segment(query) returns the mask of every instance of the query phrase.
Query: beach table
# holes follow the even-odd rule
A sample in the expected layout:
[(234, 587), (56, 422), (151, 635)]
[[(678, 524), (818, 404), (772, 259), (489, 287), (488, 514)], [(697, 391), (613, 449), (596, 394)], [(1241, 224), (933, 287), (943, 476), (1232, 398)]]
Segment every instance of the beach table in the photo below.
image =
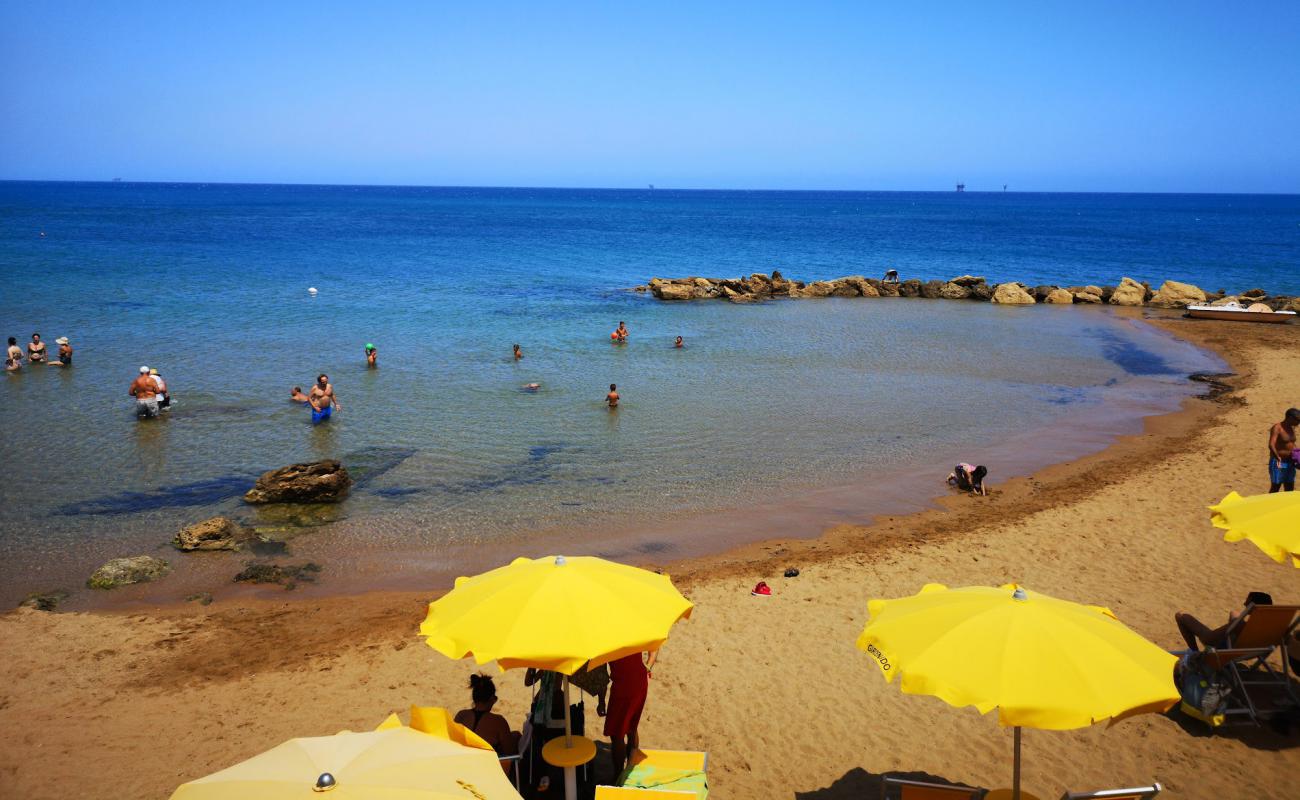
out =
[(563, 769), (565, 782), (565, 797), (570, 800), (577, 797), (576, 768), (593, 760), (596, 754), (596, 747), (594, 741), (583, 736), (567, 735), (553, 739), (542, 748), (542, 758), (546, 763)]

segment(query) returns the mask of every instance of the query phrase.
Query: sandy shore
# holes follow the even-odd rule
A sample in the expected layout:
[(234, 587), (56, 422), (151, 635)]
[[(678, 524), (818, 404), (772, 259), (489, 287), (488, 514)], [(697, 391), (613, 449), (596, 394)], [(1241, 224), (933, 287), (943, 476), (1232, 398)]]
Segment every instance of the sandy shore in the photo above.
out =
[[(870, 597), (908, 595), (930, 580), (955, 585), (1018, 582), (1059, 597), (1108, 605), (1129, 625), (1163, 646), (1181, 646), (1171, 616), (1180, 608), (1214, 620), (1239, 605), (1248, 588), (1269, 591), (1281, 602), (1300, 600), (1296, 571), (1271, 562), (1250, 544), (1227, 545), (1208, 523), (1205, 507), (1233, 489), (1252, 494), (1266, 489), (1264, 433), (1286, 407), (1300, 404), (1300, 328), (1169, 320), (1166, 329), (1222, 353), (1238, 374), (1226, 402), (1191, 401), (1183, 412), (1151, 420), (1143, 434), (1123, 440), (1103, 453), (1006, 484), (990, 498), (953, 497), (941, 510), (833, 530), (813, 541), (772, 542), (671, 567), (680, 586), (699, 605), (693, 619), (677, 627), (656, 668), (641, 738), (647, 746), (708, 749), (715, 797), (875, 797), (881, 772), (917, 773), (992, 788), (1010, 785), (1011, 733), (969, 709), (953, 709), (935, 699), (902, 696), (854, 646)], [(178, 784), (255, 754), (293, 736), (365, 729), (412, 702), (463, 707), (468, 664), (448, 662), (414, 636), (427, 595), (375, 593), (295, 602), (236, 601), (138, 614), (12, 612), (0, 618), (0, 791), (5, 798), (164, 798)], [(1025, 732), (1024, 786), (1044, 798), (1075, 790), (1161, 781), (1173, 798), (1292, 798), (1300, 768), (1300, 739), (1255, 729), (1211, 737), (1166, 717), (1148, 716), (1105, 727), (1069, 732)], [(525, 712), (526, 694), (515, 673), (501, 677), (501, 711), (516, 720)], [(774, 598), (752, 599), (747, 591), (758, 578), (773, 584)], [(798, 566), (799, 578), (780, 578), (785, 566)]]

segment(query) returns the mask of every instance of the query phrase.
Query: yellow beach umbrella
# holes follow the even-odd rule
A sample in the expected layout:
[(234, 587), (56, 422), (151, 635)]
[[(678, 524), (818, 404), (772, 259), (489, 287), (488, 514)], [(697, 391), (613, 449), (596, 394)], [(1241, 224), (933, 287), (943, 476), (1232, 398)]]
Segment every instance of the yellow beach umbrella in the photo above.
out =
[(411, 728), (396, 726), (369, 732), (294, 739), (243, 762), (177, 788), (170, 800), (315, 800), (324, 794), (335, 800), (362, 798), (369, 800), (521, 800), (490, 747), (469, 746)]
[(933, 695), (956, 707), (973, 706), (982, 714), (997, 709), (1001, 725), (1015, 728), (1014, 793), (1019, 796), (1020, 728), (1072, 729), (1142, 713), (1168, 710), (1179, 698), (1172, 674), (1176, 658), (1122, 624), (1109, 609), (1060, 600), (1010, 584), (998, 588), (984, 587), (949, 588), (931, 583), (913, 597), (869, 601), (870, 620), (857, 640), (858, 647), (872, 655), (887, 681), (897, 678), (903, 693)]
[(656, 649), (664, 642), (674, 622), (690, 615), (693, 605), (676, 590), (667, 576), (594, 557), (550, 556), (536, 559), (518, 558), (510, 564), (473, 577), (458, 578), (452, 591), (430, 604), (419, 632), (434, 649), (454, 660), (471, 656), (480, 664), (495, 660), (503, 668), (534, 667), (571, 675), (588, 663), (594, 667), (633, 653)]
[(1277, 563), (1285, 563), (1288, 557), (1296, 568), (1300, 568), (1300, 492), (1281, 492), (1243, 497), (1234, 491), (1229, 493), (1219, 504), (1210, 507), (1212, 524), (1226, 531), (1224, 538), (1230, 543), (1248, 539)]

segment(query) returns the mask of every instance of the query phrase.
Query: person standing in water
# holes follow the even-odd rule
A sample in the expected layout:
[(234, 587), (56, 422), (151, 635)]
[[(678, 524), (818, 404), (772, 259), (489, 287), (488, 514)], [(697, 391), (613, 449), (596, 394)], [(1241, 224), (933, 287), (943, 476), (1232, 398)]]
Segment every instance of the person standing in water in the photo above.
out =
[(1300, 408), (1291, 408), (1286, 413), (1283, 420), (1270, 428), (1268, 443), (1270, 454), (1270, 486), (1269, 493), (1275, 493), (1279, 491), (1294, 491), (1297, 471), (1296, 454), (1296, 428), (1300, 423)]
[(35, 364), (40, 363), (45, 363), (47, 358), (46, 345), (41, 340), (39, 333), (33, 333), (31, 341), (27, 346), (28, 356), (27, 356), (29, 363)]
[(160, 397), (159, 405), (159, 409), (169, 411), (171, 406), (171, 398), (165, 381), (156, 368), (151, 368), (149, 374), (150, 379), (153, 381), (156, 387), (158, 396)]
[(312, 410), (312, 423), (317, 424), (329, 420), (331, 416), (333, 408), (337, 407), (341, 412), (341, 405), (337, 400), (332, 386), (326, 374), (320, 374), (309, 395), (309, 404)]
[(61, 366), (72, 366), (73, 350), (67, 337), (60, 337), (55, 340), (59, 347), (57, 356), (57, 360), (49, 362), (50, 365)]
[(682, 336), (677, 336), (674, 345), (675, 348), (680, 349), (684, 347), (684, 342)]
[(617, 408), (621, 396), (618, 394), (616, 384), (611, 383), (609, 391), (605, 399), (609, 409), (613, 410)]
[(618, 327), (615, 332), (617, 335), (619, 340), (625, 342), (627, 341), (629, 334), (628, 330), (624, 321), (620, 321)]
[(371, 343), (367, 343), (365, 346), (366, 359), (368, 368), (377, 368), (377, 348)]
[(520, 344), (513, 344), (513, 358), (516, 360), (522, 359), (523, 355)]
[(23, 352), (21, 348), (17, 346), (15, 337), (9, 337), (6, 361), (6, 370), (11, 372), (22, 368)]
[(159, 412), (159, 403), (157, 397), (157, 387), (150, 375), (150, 369), (146, 366), (141, 366), (137, 377), (130, 387), (128, 392), (136, 401), (136, 414), (138, 418), (156, 418)]

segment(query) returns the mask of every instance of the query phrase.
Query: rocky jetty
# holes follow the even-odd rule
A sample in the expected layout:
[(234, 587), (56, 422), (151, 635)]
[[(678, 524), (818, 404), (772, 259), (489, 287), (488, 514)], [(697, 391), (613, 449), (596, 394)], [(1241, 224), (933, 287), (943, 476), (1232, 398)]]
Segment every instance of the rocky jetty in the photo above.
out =
[(267, 472), (260, 476), (253, 488), (244, 495), (245, 502), (252, 504), (283, 503), (337, 503), (345, 498), (354, 482), (338, 460), (325, 460), (316, 462), (295, 464)]
[(95, 571), (87, 582), (90, 589), (112, 589), (121, 586), (153, 581), (166, 575), (171, 569), (167, 561), (146, 555), (112, 559)]
[(635, 287), (635, 291), (648, 292), (661, 301), (681, 301), (714, 299), (740, 303), (748, 303), (780, 298), (812, 298), (845, 297), (883, 298), (893, 297), (979, 301), (1008, 305), (1055, 304), (1078, 304), (1179, 309), (1196, 303), (1237, 301), (1243, 305), (1262, 303), (1275, 310), (1300, 311), (1300, 297), (1270, 295), (1262, 289), (1253, 289), (1230, 296), (1224, 291), (1209, 293), (1194, 285), (1170, 280), (1153, 290), (1150, 285), (1125, 277), (1115, 286), (1085, 285), (1081, 286), (1027, 285), (1015, 281), (990, 285), (983, 276), (963, 275), (947, 280), (925, 280), (883, 281), (858, 275), (808, 282), (787, 279), (777, 270), (769, 276), (759, 273), (737, 278), (709, 278), (696, 276), (670, 279), (652, 278), (647, 285)]

